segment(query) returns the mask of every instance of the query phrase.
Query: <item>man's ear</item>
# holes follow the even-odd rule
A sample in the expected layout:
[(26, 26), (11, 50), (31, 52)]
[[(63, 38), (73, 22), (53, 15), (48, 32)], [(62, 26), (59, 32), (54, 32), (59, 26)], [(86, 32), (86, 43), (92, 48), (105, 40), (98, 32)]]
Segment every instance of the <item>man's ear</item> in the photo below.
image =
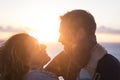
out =
[(81, 29), (77, 30), (76, 35), (76, 39), (82, 39), (87, 36), (87, 33), (84, 28), (79, 28)]

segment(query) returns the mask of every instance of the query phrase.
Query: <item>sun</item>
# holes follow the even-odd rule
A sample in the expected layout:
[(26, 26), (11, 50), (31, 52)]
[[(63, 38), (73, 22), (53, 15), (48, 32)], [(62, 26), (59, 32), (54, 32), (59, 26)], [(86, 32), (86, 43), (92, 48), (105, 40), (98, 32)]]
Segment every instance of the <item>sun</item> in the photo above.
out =
[[(57, 42), (59, 37), (59, 21), (55, 20), (57, 21), (51, 19), (47, 20), (36, 25), (35, 24), (33, 21), (33, 25), (31, 27), (36, 30), (34, 31), (35, 30), (29, 32), (29, 34), (33, 36), (39, 40), (39, 42), (43, 42), (41, 43), (48, 42)], [(37, 20), (35, 21), (40, 21), (38, 20)]]
[(40, 43), (45, 43), (52, 42), (50, 43), (54, 42), (58, 42), (59, 34), (59, 33), (55, 31), (49, 32), (49, 29), (48, 31), (44, 30), (43, 31), (29, 32), (30, 35), (36, 38), (39, 42)]
[[(57, 11), (50, 9), (52, 10), (46, 9), (41, 9), (38, 7), (35, 9), (33, 9), (29, 11), (30, 10), (26, 11), (26, 13), (24, 15), (20, 16), (19, 22), (25, 27), (29, 27), (28, 28), (27, 34), (28, 33), (39, 40), (39, 42), (45, 43), (46, 42), (58, 42), (59, 34), (59, 27), (60, 21), (59, 17), (61, 13), (55, 12)], [(29, 29), (31, 30), (32, 28), (32, 31), (29, 31)], [(15, 19), (16, 21), (16, 17), (15, 15)]]
[(36, 27), (34, 27), (35, 25), (32, 26), (33, 30), (34, 28), (35, 30), (29, 32), (29, 34), (37, 39), (39, 39), (37, 40), (41, 43), (54, 42), (58, 42), (59, 34), (59, 21), (55, 20), (57, 21), (52, 20), (54, 21), (48, 20), (47, 22), (47, 20), (43, 22), (46, 24), (41, 23), (36, 25)]

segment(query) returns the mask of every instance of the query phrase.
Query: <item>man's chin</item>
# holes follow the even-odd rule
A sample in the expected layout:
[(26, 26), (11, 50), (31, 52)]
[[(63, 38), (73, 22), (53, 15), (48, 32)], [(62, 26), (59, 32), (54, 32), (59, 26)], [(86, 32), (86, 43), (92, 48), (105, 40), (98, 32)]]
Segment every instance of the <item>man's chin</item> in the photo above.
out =
[(65, 54), (66, 53), (70, 53), (70, 50), (68, 49), (64, 49)]

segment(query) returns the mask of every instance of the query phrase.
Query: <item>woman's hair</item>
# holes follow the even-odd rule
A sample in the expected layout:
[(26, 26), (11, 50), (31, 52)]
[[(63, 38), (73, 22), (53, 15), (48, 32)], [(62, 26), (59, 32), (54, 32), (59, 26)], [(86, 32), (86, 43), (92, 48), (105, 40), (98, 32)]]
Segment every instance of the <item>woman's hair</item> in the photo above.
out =
[[(38, 41), (34, 38), (25, 33), (19, 33), (21, 34), (17, 34), (8, 39), (1, 47), (0, 50), (0, 66), (1, 64), (0, 69), (1, 74), (0, 77), (1, 75), (1, 80), (22, 80), (23, 75), (27, 72), (28, 72), (30, 68), (28, 64), (29, 57), (30, 55), (27, 51), (27, 46), (32, 46), (36, 44), (37, 42)], [(30, 43), (26, 45), (26, 42)]]

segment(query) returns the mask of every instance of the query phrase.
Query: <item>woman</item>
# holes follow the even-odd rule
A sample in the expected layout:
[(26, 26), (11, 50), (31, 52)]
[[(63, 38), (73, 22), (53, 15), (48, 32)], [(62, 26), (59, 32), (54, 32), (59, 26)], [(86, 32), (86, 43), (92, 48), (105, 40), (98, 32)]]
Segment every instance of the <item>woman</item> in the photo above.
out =
[[(0, 69), (1, 75), (0, 80), (32, 80), (31, 78), (32, 76), (33, 80), (40, 80), (42, 79), (47, 80), (48, 77), (49, 79), (50, 80), (57, 80), (58, 78), (52, 73), (48, 72), (44, 70), (43, 71), (43, 67), (50, 59), (46, 53), (45, 48), (46, 50), (45, 46), (41, 45), (39, 45), (38, 41), (36, 39), (25, 33), (19, 33), (21, 34), (17, 34), (8, 39), (5, 43), (0, 49), (0, 59), (1, 63), (0, 64), (1, 64), (0, 68), (2, 69)], [(54, 79), (53, 77), (54, 75)]]

